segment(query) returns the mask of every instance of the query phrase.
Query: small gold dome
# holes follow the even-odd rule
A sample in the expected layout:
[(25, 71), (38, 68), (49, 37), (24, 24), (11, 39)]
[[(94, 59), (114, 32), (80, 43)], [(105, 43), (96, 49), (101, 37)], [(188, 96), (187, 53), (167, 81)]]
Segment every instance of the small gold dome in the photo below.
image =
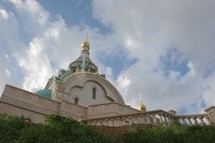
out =
[(141, 100), (139, 108), (140, 111), (146, 111), (146, 107), (142, 102), (142, 100)]
[(90, 43), (87, 41), (86, 41), (82, 43), (82, 47), (86, 47), (90, 48)]

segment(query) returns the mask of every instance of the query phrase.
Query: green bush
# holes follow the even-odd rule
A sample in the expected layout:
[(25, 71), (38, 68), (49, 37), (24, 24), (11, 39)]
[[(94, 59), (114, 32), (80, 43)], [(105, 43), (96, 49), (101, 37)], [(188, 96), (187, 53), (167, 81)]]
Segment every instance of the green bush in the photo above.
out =
[(204, 143), (215, 143), (215, 125), (201, 126), (196, 126), (178, 125), (173, 125), (169, 127), (165, 126), (153, 127), (146, 127), (142, 128), (134, 125), (129, 127), (123, 136), (123, 139), (125, 143)]
[(15, 141), (20, 135), (21, 130), (24, 128), (28, 127), (30, 124), (25, 118), (21, 116), (22, 117), (13, 116), (9, 116), (5, 114), (0, 114), (0, 142), (3, 143), (10, 143)]
[[(44, 124), (35, 124), (31, 123), (23, 117), (11, 116), (4, 114), (0, 114), (0, 143), (63, 143), (114, 143), (114, 140), (99, 133), (95, 131), (94, 127), (92, 126), (80, 124), (80, 123), (70, 118), (66, 118), (58, 115), (53, 115), (47, 116)], [(215, 125), (199, 126), (191, 126), (181, 125), (176, 125), (168, 126), (161, 126), (157, 127), (151, 126), (142, 127), (133, 125), (128, 127), (126, 131), (122, 137), (123, 143), (204, 143), (215, 143)]]
[(114, 141), (110, 138), (96, 132), (93, 127), (86, 125), (82, 125), (78, 122), (70, 118), (66, 118), (58, 115), (51, 115), (46, 117), (46, 119), (45, 124), (40, 124), (38, 125), (30, 123), (24, 118), (23, 117), (9, 116), (0, 114), (0, 142), (3, 143), (58, 143), (96, 143), (113, 143)]

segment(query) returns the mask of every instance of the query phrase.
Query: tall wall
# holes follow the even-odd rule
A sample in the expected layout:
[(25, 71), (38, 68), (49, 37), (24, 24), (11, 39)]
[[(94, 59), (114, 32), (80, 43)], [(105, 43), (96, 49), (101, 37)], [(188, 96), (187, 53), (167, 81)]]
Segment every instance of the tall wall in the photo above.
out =
[(37, 123), (41, 123), (44, 121), (44, 117), (47, 115), (54, 114), (59, 114), (63, 116), (69, 116), (77, 120), (81, 117), (85, 117), (86, 112), (86, 108), (69, 103), (63, 101), (59, 102), (44, 98), (30, 92), (8, 85), (6, 85), (6, 86), (0, 100), (0, 111), (1, 113), (5, 113), (9, 115), (16, 115), (20, 116), (22, 115), (27, 118), (29, 118), (32, 122)]

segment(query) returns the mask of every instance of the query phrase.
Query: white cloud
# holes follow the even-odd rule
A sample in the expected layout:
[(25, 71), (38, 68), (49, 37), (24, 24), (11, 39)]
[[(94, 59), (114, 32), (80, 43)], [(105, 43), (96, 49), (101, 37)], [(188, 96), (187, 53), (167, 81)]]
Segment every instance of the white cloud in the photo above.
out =
[(2, 9), (0, 9), (0, 18), (5, 19), (6, 19), (10, 16), (9, 15), (6, 10)]
[(190, 72), (191, 75), (195, 76), (196, 73), (195, 66), (193, 63), (189, 62), (188, 61), (187, 67), (189, 68)]
[(211, 76), (207, 77), (207, 79), (205, 83), (203, 84), (205, 84), (204, 88), (205, 88), (203, 95), (203, 99), (206, 103), (208, 105), (215, 105), (215, 74), (214, 72)]
[[(48, 80), (52, 75), (56, 75), (57, 70), (61, 68), (67, 69), (68, 65), (80, 55), (81, 48), (81, 44), (85, 38), (85, 34), (88, 32), (94, 35), (98, 35), (96, 29), (91, 29), (87, 26), (83, 25), (79, 26), (74, 26), (69, 28), (66, 26), (64, 21), (61, 17), (52, 22), (50, 19), (49, 14), (37, 1), (31, 0), (9, 0), (11, 4), (16, 8), (12, 11), (16, 12), (14, 13), (11, 12), (11, 20), (9, 24), (10, 17), (4, 24), (0, 23), (0, 25), (5, 26), (4, 29), (0, 29), (4, 33), (12, 33), (7, 35), (2, 34), (3, 38), (1, 38), (6, 44), (13, 43), (13, 45), (11, 46), (6, 45), (4, 50), (8, 48), (9, 50), (13, 48), (12, 53), (8, 52), (10, 56), (14, 57), (15, 61), (19, 66), (20, 69), (16, 69), (23, 74), (22, 87), (27, 90), (34, 91), (39, 89), (44, 88)], [(16, 37), (10, 42), (11, 35), (16, 35)], [(16, 27), (11, 29), (10, 30), (9, 26)], [(109, 69), (106, 70), (111, 74)], [(9, 72), (6, 73), (10, 76)], [(21, 30), (21, 35), (19, 34)], [(7, 82), (3, 82), (4, 84)]]
[[(121, 92), (121, 94), (125, 96), (126, 95), (128, 95), (129, 85), (130, 87), (131, 81), (127, 75), (126, 74), (122, 74), (120, 75), (119, 75), (116, 82), (118, 84), (116, 84), (119, 89)], [(124, 100), (127, 101), (127, 99)]]
[(37, 1), (33, 0), (9, 0), (9, 1), (15, 8), (15, 14), (19, 22), (20, 26), (20, 30), (22, 30), (22, 32), (27, 34), (28, 35), (34, 34), (38, 34), (43, 31), (46, 26), (49, 26), (46, 24), (49, 24), (49, 14)]
[(12, 12), (8, 11), (7, 10), (2, 8), (1, 10), (2, 12), (2, 16), (0, 13), (0, 17), (4, 17), (5, 18), (0, 18), (0, 40), (2, 53), (9, 50), (10, 49), (11, 49), (13, 53), (17, 47), (22, 47), (21, 44), (19, 34), (19, 24), (16, 18), (13, 14)]
[(113, 76), (112, 69), (111, 68), (107, 66), (105, 69), (105, 72), (104, 73), (107, 79), (113, 81)]
[(10, 62), (11, 58), (10, 55), (13, 55), (16, 48), (21, 45), (18, 32), (18, 24), (16, 19), (13, 14), (9, 11), (2, 7), (0, 9), (0, 44), (1, 42), (0, 51), (1, 49), (0, 56), (0, 74), (1, 78), (0, 83), (0, 96), (6, 83), (7, 84), (12, 83), (12, 79), (11, 78), (12, 74), (9, 67), (8, 69), (9, 64), (10, 66)]
[(13, 5), (14, 3), (14, 5), (18, 11), (19, 12), (24, 16), (28, 16), (25, 18), (32, 18), (28, 20), (30, 20), (36, 23), (37, 23), (38, 27), (40, 25), (45, 25), (48, 19), (49, 15), (49, 13), (43, 9), (43, 8), (37, 1), (33, 0), (9, 0)]
[(117, 85), (120, 86), (122, 88), (126, 88), (130, 85), (131, 81), (126, 75), (120, 75), (117, 80), (119, 84)]
[(5, 72), (7, 76), (7, 78), (10, 78), (11, 77), (11, 73), (6, 67)]
[(1, 56), (0, 61), (0, 66), (1, 64), (0, 69), (0, 73), (1, 77), (0, 84), (0, 97), (1, 95), (1, 94), (3, 91), (5, 84), (6, 83), (10, 82), (9, 81), (10, 75), (10, 71), (9, 70), (5, 68), (7, 66), (8, 62), (8, 58), (5, 56)]
[(39, 39), (36, 38), (30, 43), (29, 48), (24, 55), (26, 56), (19, 57), (17, 58), (20, 66), (24, 72), (25, 75), (23, 85), (24, 89), (26, 89), (30, 91), (41, 88), (44, 88), (45, 85), (48, 80), (48, 78), (49, 76), (54, 74), (54, 72), (50, 64), (50, 62), (46, 54), (44, 53), (43, 48), (41, 44)]
[[(215, 31), (215, 17), (213, 13), (215, 13), (215, 2), (209, 0), (204, 2), (191, 0), (189, 1), (182, 0), (182, 1), (171, 0), (157, 1), (147, 1), (141, 0), (137, 1), (121, 0), (116, 1), (110, 0), (108, 1), (94, 0), (93, 3), (94, 16), (103, 23), (113, 30), (113, 35), (117, 35), (118, 38), (116, 38), (118, 45), (123, 45), (126, 50), (128, 50), (128, 57), (133, 57), (137, 59), (137, 62), (133, 65), (127, 68), (118, 78), (126, 77), (130, 82), (130, 84), (124, 88), (119, 85), (118, 86), (122, 92), (127, 91), (124, 95), (126, 101), (134, 107), (137, 107), (139, 103), (138, 93), (143, 92), (143, 100), (148, 107), (148, 109), (154, 109), (161, 108), (167, 110), (171, 108), (179, 111), (183, 109), (187, 109), (187, 112), (198, 112), (203, 111), (199, 100), (204, 100), (207, 107), (213, 103), (214, 105), (212, 94), (215, 88), (212, 82), (207, 82), (209, 89), (204, 88), (207, 80), (214, 78), (211, 74), (205, 80), (205, 73), (207, 76), (207, 71), (214, 73), (215, 69), (214, 57), (215, 47), (214, 49), (215, 42), (213, 39)], [(187, 61), (187, 63), (183, 63), (189, 70), (183, 75), (180, 74), (180, 70), (184, 70), (183, 67), (177, 71), (169, 69), (169, 76), (165, 75), (161, 64), (160, 57), (166, 54), (167, 49), (173, 47), (178, 49)], [(177, 56), (172, 59), (176, 60)], [(204, 92), (204, 96), (202, 97), (203, 92)]]

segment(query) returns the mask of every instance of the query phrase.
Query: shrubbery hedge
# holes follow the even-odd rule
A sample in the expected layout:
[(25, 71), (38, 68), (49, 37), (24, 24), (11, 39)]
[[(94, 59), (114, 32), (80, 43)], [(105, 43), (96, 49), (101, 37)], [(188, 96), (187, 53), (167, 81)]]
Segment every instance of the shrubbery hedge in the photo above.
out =
[(82, 125), (78, 122), (70, 118), (66, 118), (58, 115), (51, 115), (46, 117), (46, 119), (45, 124), (33, 124), (29, 122), (23, 117), (9, 116), (4, 114), (0, 114), (0, 143), (113, 143), (112, 139), (101, 134), (95, 131), (93, 127), (91, 126), (86, 125)]
[(201, 126), (192, 126), (175, 124), (169, 127), (165, 126), (153, 127), (144, 127), (144, 128), (136, 126), (130, 126), (127, 130), (123, 136), (123, 139), (125, 143), (215, 143), (215, 125)]
[[(94, 127), (87, 125), (83, 125), (76, 121), (70, 118), (66, 118), (58, 115), (53, 115), (47, 116), (44, 124), (35, 124), (31, 123), (23, 117), (11, 116), (4, 114), (0, 114), (0, 143), (115, 143), (114, 139), (113, 139), (95, 131)], [(141, 126), (133, 125), (129, 126), (123, 135), (119, 139), (126, 143), (215, 143), (215, 125), (199, 126), (188, 126), (176, 124), (169, 127), (165, 126), (158, 126), (160, 127), (151, 126), (139, 127)]]

